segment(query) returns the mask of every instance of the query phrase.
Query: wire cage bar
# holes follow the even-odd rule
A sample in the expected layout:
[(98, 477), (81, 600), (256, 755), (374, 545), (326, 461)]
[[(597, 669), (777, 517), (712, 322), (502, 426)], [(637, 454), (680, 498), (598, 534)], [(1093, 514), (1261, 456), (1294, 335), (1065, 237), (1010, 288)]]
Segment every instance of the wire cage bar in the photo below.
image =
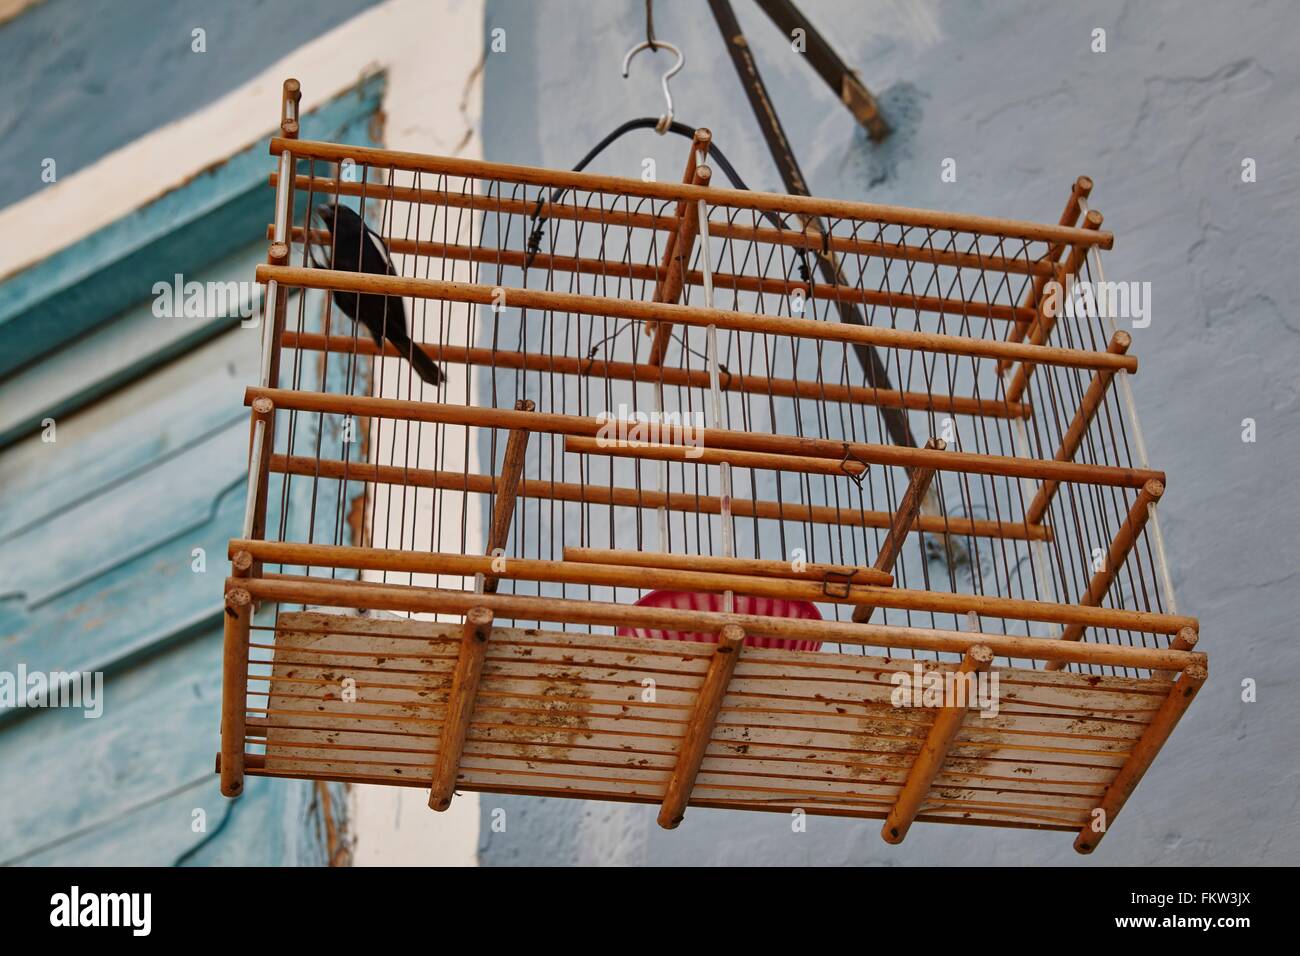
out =
[[(297, 140), (298, 85), (287, 83), (267, 259), (256, 275), (267, 287), (262, 378), (245, 395), (251, 410), (248, 514), (242, 538), (231, 542), (220, 772), (226, 795), (238, 795), (244, 773), (427, 787), (438, 810), (460, 789), (652, 802), (669, 828), (693, 805), (882, 818), (890, 843), (919, 821), (1074, 830), (1079, 851), (1092, 851), (1207, 675), (1195, 618), (1177, 614), (1154, 514), (1168, 479), (1147, 463), (1126, 378), (1139, 368), (1130, 337), (1099, 308), (1100, 252), (1113, 244), (1081, 176), (1055, 225), (722, 188), (710, 180), (708, 131), (695, 135), (681, 182), (654, 182)], [(992, 702), (899, 700), (900, 687), (998, 687)], [(356, 209), (372, 231), (345, 238), (328, 207)], [(340, 241), (382, 244), (382, 267), (366, 268)], [(417, 372), (416, 349), (439, 367), (434, 382)], [(348, 317), (369, 302), (375, 332)]]

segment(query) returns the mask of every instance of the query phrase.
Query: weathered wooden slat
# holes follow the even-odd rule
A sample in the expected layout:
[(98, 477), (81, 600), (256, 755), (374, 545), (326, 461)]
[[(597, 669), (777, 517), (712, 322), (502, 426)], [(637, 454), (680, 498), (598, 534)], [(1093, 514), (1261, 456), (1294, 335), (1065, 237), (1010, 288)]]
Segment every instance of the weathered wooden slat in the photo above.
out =
[(446, 811), (450, 806), (462, 752), (477, 700), (487, 645), (491, 634), (492, 612), (484, 607), (469, 610), (462, 626), (460, 653), (456, 665), (440, 739), (429, 799), (430, 809)]
[[(706, 734), (699, 716), (702, 685), (716, 669), (713, 646), (500, 627), (485, 648), (477, 691), (454, 752), (458, 769), (448, 784), (451, 788), (660, 803), (678, 777), (676, 816), (688, 805), (788, 810), (883, 818), (898, 801), (938, 722), (934, 708), (893, 707), (894, 678), (917, 667), (948, 672), (955, 665), (863, 656), (747, 648), (716, 696), (716, 711)], [(311, 613), (285, 613), (274, 642), (276, 662), (260, 665), (263, 708), (249, 708), (247, 746), (266, 757), (251, 762), (245, 773), (418, 785), (451, 761), (442, 754), (456, 700), (451, 645), (458, 625)], [(998, 714), (983, 719), (972, 712), (951, 737), (914, 811), (913, 820), (1079, 829), (1149, 734), (1148, 726), (1170, 683), (1000, 668), (1008, 693), (998, 697)], [(338, 681), (354, 670), (356, 700), (342, 700)], [(695, 744), (687, 749), (681, 741), (695, 723)], [(654, 697), (646, 700), (644, 677), (654, 680)]]
[(658, 819), (659, 826), (673, 830), (681, 822), (703, 760), (737, 662), (742, 652), (745, 636), (741, 627), (729, 626), (721, 632), (707, 671), (696, 695), (678, 749), (677, 758), (666, 787)]
[[(898, 843), (903, 840), (954, 744), (969, 710), (967, 702), (963, 700), (959, 702), (948, 701), (936, 715), (925, 741), (908, 773), (907, 779), (882, 829), (882, 836), (888, 843)], [(993, 658), (992, 651), (985, 646), (975, 646), (967, 652), (958, 673), (962, 675), (971, 675), (988, 670)]]

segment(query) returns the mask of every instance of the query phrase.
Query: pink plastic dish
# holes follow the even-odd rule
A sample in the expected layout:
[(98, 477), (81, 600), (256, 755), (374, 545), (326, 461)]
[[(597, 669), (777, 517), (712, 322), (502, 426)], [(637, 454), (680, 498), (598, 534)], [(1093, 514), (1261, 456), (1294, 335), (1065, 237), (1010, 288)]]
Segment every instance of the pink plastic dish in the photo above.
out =
[[(815, 605), (806, 601), (735, 594), (734, 599), (734, 613), (798, 619), (821, 620), (821, 616)], [(712, 593), (654, 590), (638, 600), (635, 606), (713, 612), (723, 612), (723, 593)], [(717, 634), (705, 632), (687, 632), (648, 628), (620, 626), (616, 633), (621, 636), (713, 643), (717, 643)], [(804, 651), (819, 651), (823, 642), (775, 638), (763, 636), (746, 636), (746, 646)]]

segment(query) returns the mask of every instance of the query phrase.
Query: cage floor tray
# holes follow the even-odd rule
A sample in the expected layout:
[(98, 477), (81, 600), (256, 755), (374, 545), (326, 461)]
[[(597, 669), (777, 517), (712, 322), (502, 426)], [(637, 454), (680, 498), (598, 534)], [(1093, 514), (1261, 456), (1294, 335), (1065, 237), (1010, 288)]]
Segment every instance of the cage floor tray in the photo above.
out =
[[(496, 628), (492, 632), (455, 785), (461, 790), (660, 803), (713, 650), (709, 645), (546, 630)], [(746, 647), (736, 665), (688, 805), (881, 818), (892, 808), (936, 716), (934, 708), (894, 706), (895, 673), (915, 674), (916, 660), (835, 653), (809, 653)], [(461, 626), (303, 612), (281, 614), (272, 661), (251, 667), (250, 682), (267, 679), (266, 709), (251, 707), (246, 727), (255, 751), (246, 758), (250, 774), (429, 787), (457, 658)], [(921, 807), (916, 820), (1068, 830), (1083, 828), (1170, 691), (1170, 681), (996, 667), (999, 703), (996, 716), (981, 716), (974, 703)]]

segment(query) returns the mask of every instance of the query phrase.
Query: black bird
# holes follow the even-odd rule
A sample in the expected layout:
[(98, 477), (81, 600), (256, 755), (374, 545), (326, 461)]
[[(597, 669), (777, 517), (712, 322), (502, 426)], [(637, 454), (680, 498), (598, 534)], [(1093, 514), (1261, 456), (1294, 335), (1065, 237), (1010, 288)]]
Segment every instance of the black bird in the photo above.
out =
[[(399, 296), (338, 291), (332, 293), (336, 304), (350, 318), (363, 324), (371, 333), (382, 350), (385, 337), (406, 358), (424, 381), (436, 388), (443, 380), (442, 371), (424, 351), (414, 346), (408, 333), (403, 301)], [(380, 236), (368, 227), (360, 216), (349, 207), (333, 204), (321, 204), (315, 210), (333, 236), (333, 268), (340, 271), (361, 272), (380, 275), (396, 275), (389, 253)]]

